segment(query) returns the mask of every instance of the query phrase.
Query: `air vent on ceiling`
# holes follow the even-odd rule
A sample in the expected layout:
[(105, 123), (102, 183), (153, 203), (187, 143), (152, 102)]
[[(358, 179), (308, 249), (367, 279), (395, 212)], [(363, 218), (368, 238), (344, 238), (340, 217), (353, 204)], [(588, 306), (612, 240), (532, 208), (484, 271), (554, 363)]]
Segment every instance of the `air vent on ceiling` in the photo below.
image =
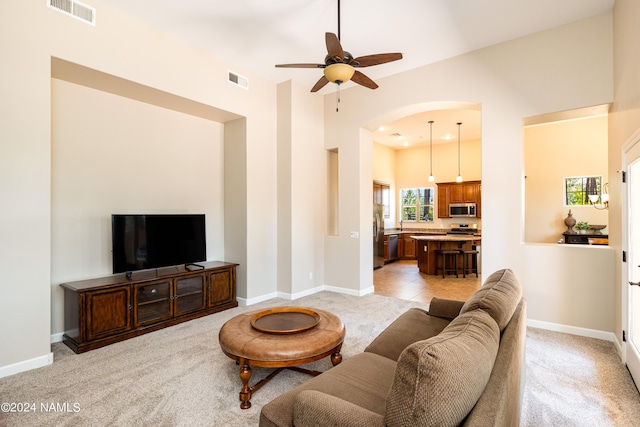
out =
[(95, 25), (95, 19), (96, 13), (95, 9), (76, 0), (47, 0), (48, 6), (61, 12), (81, 20), (92, 25)]
[(229, 82), (248, 90), (249, 83), (248, 78), (245, 77), (234, 72), (230, 70), (228, 70), (228, 80)]

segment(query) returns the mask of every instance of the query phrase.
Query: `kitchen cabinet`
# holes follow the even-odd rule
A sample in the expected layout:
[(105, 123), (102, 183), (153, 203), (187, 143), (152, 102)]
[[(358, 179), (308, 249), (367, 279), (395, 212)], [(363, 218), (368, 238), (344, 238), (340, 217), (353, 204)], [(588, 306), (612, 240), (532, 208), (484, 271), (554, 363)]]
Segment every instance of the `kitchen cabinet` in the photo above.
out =
[(468, 182), (457, 183), (453, 182), (449, 183), (437, 183), (438, 193), (437, 199), (438, 201), (438, 206), (437, 210), (439, 218), (449, 218), (449, 205), (452, 203), (476, 203), (476, 215), (479, 219), (481, 216), (481, 181), (466, 181)]
[(473, 182), (464, 182), (459, 184), (454, 184), (450, 186), (449, 199), (449, 203), (475, 203), (477, 200), (477, 183)]
[(402, 256), (403, 259), (416, 259), (416, 241), (410, 237), (410, 234), (405, 234), (402, 239), (403, 245), (404, 250)]

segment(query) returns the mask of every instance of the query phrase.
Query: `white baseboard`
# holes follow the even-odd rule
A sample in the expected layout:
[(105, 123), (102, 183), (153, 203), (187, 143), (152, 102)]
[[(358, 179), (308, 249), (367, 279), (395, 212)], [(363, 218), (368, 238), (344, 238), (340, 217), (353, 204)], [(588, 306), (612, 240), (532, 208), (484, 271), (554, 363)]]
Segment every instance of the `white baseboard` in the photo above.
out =
[(61, 333), (52, 334), (50, 338), (50, 342), (51, 344), (55, 343), (62, 342), (63, 338), (64, 332), (59, 332)]
[(53, 353), (49, 353), (45, 355), (6, 366), (0, 367), (0, 378), (6, 377), (12, 375), (49, 365), (53, 363)]
[(324, 286), (324, 290), (339, 293), (355, 296), (363, 296), (374, 292), (374, 287), (372, 286), (368, 288), (361, 290), (356, 290), (337, 287), (331, 286)]
[(542, 321), (532, 320), (534, 319), (527, 319), (527, 326), (575, 335), (609, 341), (616, 343), (617, 339), (613, 333), (609, 332), (573, 326), (565, 325)]
[(237, 297), (238, 304), (241, 306), (247, 306), (255, 304), (272, 299), (278, 297), (278, 293), (276, 292), (275, 292), (263, 295), (253, 298), (248, 299), (242, 298)]
[(363, 296), (374, 292), (374, 287), (372, 286), (369, 288), (360, 291), (349, 289), (331, 286), (323, 285), (301, 292), (293, 294), (278, 293), (278, 297), (286, 299), (293, 300), (324, 291), (345, 294), (353, 296)]
[(295, 300), (303, 297), (315, 294), (324, 290), (325, 286), (319, 286), (314, 288), (300, 292), (292, 294), (288, 293), (278, 292), (277, 295), (280, 298), (291, 300)]

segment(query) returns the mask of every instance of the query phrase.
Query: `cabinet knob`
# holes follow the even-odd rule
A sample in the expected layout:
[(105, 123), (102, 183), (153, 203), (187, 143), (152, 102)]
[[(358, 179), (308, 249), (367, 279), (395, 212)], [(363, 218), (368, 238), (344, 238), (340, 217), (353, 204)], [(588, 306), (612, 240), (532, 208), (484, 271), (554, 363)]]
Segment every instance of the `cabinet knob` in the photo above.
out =
[(152, 295), (153, 294), (157, 293), (157, 289), (153, 288), (151, 291)]
[(128, 310), (131, 310), (132, 309), (132, 305), (130, 304), (128, 304), (127, 307)]

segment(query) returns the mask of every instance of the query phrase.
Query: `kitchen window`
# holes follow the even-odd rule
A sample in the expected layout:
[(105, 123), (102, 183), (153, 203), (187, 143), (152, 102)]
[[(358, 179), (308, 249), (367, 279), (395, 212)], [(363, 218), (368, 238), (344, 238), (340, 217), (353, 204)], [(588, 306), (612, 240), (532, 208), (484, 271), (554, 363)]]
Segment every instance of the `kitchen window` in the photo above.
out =
[(564, 178), (565, 202), (565, 206), (590, 206), (589, 195), (601, 195), (601, 190), (602, 176), (584, 176), (582, 177), (570, 177)]
[(426, 188), (422, 188), (400, 189), (401, 211), (400, 217), (402, 221), (421, 222), (433, 221), (434, 217), (434, 187), (428, 187)]

